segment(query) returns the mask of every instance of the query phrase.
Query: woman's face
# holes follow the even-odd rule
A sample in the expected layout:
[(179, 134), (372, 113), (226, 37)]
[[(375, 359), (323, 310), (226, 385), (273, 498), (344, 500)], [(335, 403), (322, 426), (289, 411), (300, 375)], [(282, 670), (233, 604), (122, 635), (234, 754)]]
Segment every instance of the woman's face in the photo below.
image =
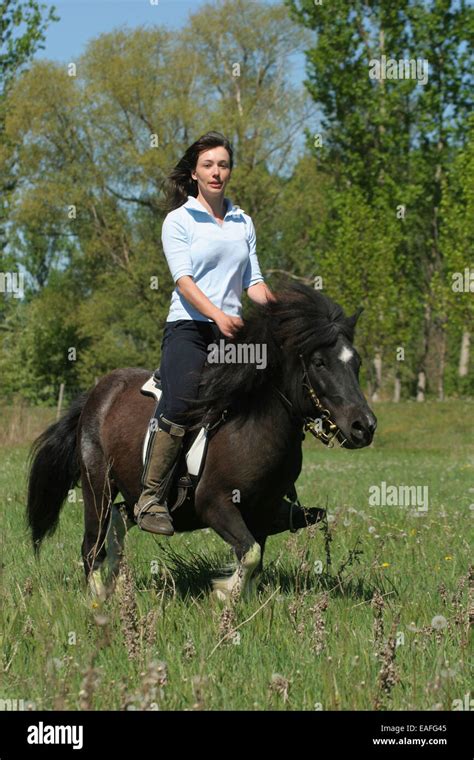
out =
[(229, 154), (224, 147), (220, 146), (199, 153), (196, 169), (192, 173), (192, 178), (197, 180), (199, 193), (205, 196), (211, 197), (223, 194), (231, 174)]

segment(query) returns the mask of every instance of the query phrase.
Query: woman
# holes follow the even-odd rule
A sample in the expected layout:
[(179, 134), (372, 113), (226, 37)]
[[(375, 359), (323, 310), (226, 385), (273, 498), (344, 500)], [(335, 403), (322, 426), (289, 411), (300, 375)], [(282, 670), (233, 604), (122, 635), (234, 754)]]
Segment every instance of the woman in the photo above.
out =
[(222, 336), (232, 338), (243, 324), (241, 317), (241, 295), (244, 288), (252, 300), (262, 303), (275, 298), (263, 280), (256, 253), (256, 236), (251, 218), (224, 195), (233, 168), (233, 151), (227, 139), (218, 132), (208, 132), (191, 145), (168, 178), (169, 187), (166, 217), (162, 229), (163, 249), (176, 287), (173, 293), (162, 341), (161, 378), (163, 394), (153, 422), (142, 480), (143, 490), (134, 510), (138, 526), (149, 532), (170, 536), (174, 533), (172, 521), (165, 502), (170, 483), (171, 469), (180, 452), (185, 431), (187, 399), (197, 399), (200, 374), (207, 357), (208, 347)]

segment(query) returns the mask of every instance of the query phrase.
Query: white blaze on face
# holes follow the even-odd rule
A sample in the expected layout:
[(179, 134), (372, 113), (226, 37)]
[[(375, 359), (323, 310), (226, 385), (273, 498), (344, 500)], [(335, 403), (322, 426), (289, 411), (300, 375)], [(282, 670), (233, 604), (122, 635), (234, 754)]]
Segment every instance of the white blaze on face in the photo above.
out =
[(354, 354), (353, 350), (350, 349), (346, 346), (344, 346), (338, 357), (340, 361), (344, 363), (344, 364), (350, 361)]

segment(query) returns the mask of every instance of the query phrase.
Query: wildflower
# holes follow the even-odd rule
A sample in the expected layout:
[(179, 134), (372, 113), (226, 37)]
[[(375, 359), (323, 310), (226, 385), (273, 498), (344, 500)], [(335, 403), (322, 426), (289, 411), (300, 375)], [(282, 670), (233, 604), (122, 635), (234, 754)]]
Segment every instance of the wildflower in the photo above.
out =
[(400, 620), (395, 619), (392, 625), (391, 634), (380, 652), (381, 666), (378, 676), (378, 693), (375, 698), (374, 707), (376, 710), (382, 709), (384, 698), (389, 697), (394, 686), (400, 682), (400, 676), (398, 668), (395, 662), (396, 652), (396, 637), (394, 634)]
[(383, 621), (383, 615), (385, 604), (383, 597), (378, 590), (375, 590), (372, 598), (371, 605), (374, 611), (373, 634), (374, 632), (374, 648), (377, 655), (383, 643), (384, 624)]
[(431, 622), (431, 627), (435, 630), (441, 630), (447, 627), (448, 623), (445, 617), (441, 615), (438, 615), (434, 616)]
[(122, 570), (123, 578), (123, 582), (120, 588), (119, 601), (119, 611), (122, 630), (129, 659), (133, 659), (137, 657), (139, 652), (139, 643), (140, 636), (139, 632), (138, 611), (132, 577), (128, 564), (124, 561)]
[(188, 637), (185, 644), (183, 649), (183, 653), (186, 659), (189, 660), (193, 658), (196, 654), (196, 649), (193, 641), (191, 637)]
[(452, 561), (453, 559), (454, 558), (450, 555), (447, 555), (444, 557), (445, 561)]
[(285, 678), (285, 677), (278, 673), (272, 673), (271, 680), (269, 686), (270, 690), (273, 691), (282, 696), (284, 702), (288, 701), (288, 692), (290, 684), (289, 680)]
[(231, 606), (227, 606), (223, 611), (220, 618), (219, 625), (219, 630), (218, 634), (220, 638), (225, 638), (229, 644), (230, 637), (234, 634), (235, 630), (235, 609)]
[[(440, 674), (442, 679), (452, 679), (456, 678), (457, 674), (457, 672), (455, 668), (448, 667), (442, 669), (441, 668)], [(447, 667), (449, 663), (446, 663)]]
[(79, 694), (79, 705), (81, 711), (87, 711), (92, 709), (94, 693), (100, 680), (100, 671), (96, 668), (91, 663), (83, 674), (83, 677)]
[(98, 615), (94, 616), (94, 620), (97, 625), (100, 626), (105, 626), (108, 624), (109, 620), (108, 616), (102, 615)]
[(384, 562), (381, 566), (382, 568), (386, 568), (390, 567), (390, 563)]
[(327, 634), (324, 614), (328, 608), (329, 602), (329, 597), (327, 593), (323, 593), (314, 606), (310, 608), (310, 612), (312, 612), (314, 616), (313, 623), (313, 630), (311, 640), (311, 650), (317, 655), (321, 654), (325, 645), (325, 638)]
[(194, 698), (195, 702), (193, 704), (192, 709), (196, 711), (202, 711), (204, 708), (204, 694), (206, 687), (208, 683), (208, 677), (196, 675), (192, 677), (192, 686)]

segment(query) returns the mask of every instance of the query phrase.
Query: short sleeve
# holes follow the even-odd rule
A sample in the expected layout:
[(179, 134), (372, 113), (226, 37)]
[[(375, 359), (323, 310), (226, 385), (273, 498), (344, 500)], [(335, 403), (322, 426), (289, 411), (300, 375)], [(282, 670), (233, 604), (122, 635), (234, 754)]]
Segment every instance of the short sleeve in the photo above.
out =
[(256, 235), (254, 225), (251, 218), (247, 217), (247, 223), (249, 251), (249, 261), (245, 270), (243, 280), (243, 288), (246, 289), (260, 282), (264, 281), (260, 268), (256, 252)]
[(181, 277), (185, 275), (194, 275), (187, 232), (182, 222), (174, 216), (168, 215), (165, 219), (162, 226), (162, 243), (164, 252), (172, 277), (175, 282)]

